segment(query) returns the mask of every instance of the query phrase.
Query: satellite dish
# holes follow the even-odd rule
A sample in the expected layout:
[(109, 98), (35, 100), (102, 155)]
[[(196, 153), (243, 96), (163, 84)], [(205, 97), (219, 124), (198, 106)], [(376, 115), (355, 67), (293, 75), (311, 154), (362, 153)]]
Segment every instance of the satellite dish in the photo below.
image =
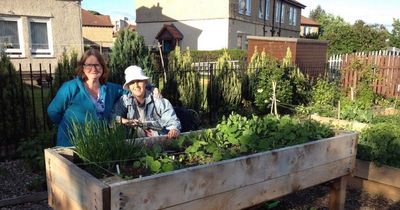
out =
[(246, 6), (246, 4), (245, 0), (240, 0), (239, 2), (239, 6), (240, 10), (245, 10)]

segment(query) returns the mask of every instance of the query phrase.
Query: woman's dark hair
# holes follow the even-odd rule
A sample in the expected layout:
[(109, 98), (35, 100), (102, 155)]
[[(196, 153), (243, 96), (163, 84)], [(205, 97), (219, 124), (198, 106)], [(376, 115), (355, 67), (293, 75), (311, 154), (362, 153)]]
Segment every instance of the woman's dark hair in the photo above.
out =
[(99, 79), (100, 83), (102, 84), (106, 83), (108, 78), (109, 72), (109, 70), (106, 64), (104, 59), (98, 50), (92, 48), (86, 51), (85, 52), (78, 63), (78, 68), (77, 66), (76, 74), (80, 77), (85, 81), (87, 80), (87, 78), (83, 71), (84, 65), (88, 57), (92, 56), (96, 57), (100, 65), (102, 66), (103, 72), (102, 76)]

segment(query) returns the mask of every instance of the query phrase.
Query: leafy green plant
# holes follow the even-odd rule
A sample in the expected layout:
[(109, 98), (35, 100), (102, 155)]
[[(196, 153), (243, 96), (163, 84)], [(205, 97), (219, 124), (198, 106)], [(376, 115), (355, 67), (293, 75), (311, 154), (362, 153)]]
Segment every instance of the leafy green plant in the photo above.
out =
[(23, 140), (20, 144), (17, 150), (19, 154), (19, 156), (23, 158), (28, 164), (33, 171), (37, 171), (44, 172), (45, 168), (44, 155), (44, 149), (54, 146), (54, 140), (56, 136), (56, 129), (54, 128), (50, 130), (45, 132), (44, 132)]
[(383, 164), (395, 167), (400, 168), (400, 128), (397, 124), (387, 123), (379, 123), (372, 125), (366, 129), (362, 132), (360, 137), (357, 155), (357, 158), (368, 161), (372, 161), (379, 164)]

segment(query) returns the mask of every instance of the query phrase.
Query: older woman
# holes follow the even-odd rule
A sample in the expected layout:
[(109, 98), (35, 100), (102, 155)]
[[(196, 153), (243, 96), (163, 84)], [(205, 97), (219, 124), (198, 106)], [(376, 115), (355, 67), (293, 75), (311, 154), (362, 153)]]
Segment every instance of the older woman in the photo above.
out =
[[(150, 136), (166, 135), (170, 138), (174, 138), (179, 136), (181, 125), (170, 102), (167, 99), (153, 96), (155, 91), (151, 92), (146, 88), (149, 78), (146, 76), (141, 68), (137, 66), (130, 66), (125, 71), (125, 77), (126, 81), (122, 88), (131, 91), (127, 94), (124, 94), (114, 106), (113, 112), (112, 116), (116, 121), (125, 125), (134, 127), (136, 128), (137, 136), (141, 137)], [(128, 136), (129, 138), (133, 136)]]
[(72, 146), (68, 136), (68, 128), (73, 120), (83, 124), (87, 119), (104, 120), (110, 120), (110, 114), (114, 104), (121, 97), (123, 90), (120, 85), (107, 82), (108, 75), (109, 71), (101, 54), (96, 49), (90, 49), (84, 53), (78, 64), (77, 73), (77, 77), (74, 79), (66, 82), (61, 86), (56, 95), (48, 107), (47, 111), (50, 119), (58, 125), (57, 146)]

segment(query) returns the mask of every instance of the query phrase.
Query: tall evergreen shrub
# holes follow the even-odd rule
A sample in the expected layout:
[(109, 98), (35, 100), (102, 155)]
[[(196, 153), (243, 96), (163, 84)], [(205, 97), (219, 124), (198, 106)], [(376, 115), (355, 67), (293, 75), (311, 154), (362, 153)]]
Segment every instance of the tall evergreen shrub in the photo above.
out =
[[(179, 46), (177, 46), (174, 51), (170, 53), (169, 60), (169, 69), (167, 77), (167, 82), (165, 90), (166, 96), (171, 95), (171, 97), (178, 95), (179, 104), (187, 108), (191, 108), (196, 110), (200, 109), (201, 101), (200, 74), (191, 67), (193, 62), (189, 48), (184, 52), (181, 51)], [(173, 94), (177, 92), (178, 94)]]
[(124, 71), (128, 66), (133, 65), (137, 65), (141, 67), (144, 71), (146, 75), (150, 77), (153, 84), (157, 84), (156, 79), (154, 74), (153, 63), (147, 46), (145, 45), (144, 38), (137, 33), (138, 32), (133, 32), (127, 29), (122, 29), (119, 33), (117, 38), (114, 43), (112, 50), (110, 61), (110, 81), (120, 84), (122, 84), (125, 82), (124, 75)]
[(19, 139), (27, 137), (31, 134), (32, 130), (31, 130), (33, 123), (30, 119), (33, 119), (32, 114), (33, 113), (31, 96), (29, 92), (30, 88), (28, 85), (22, 84), (18, 73), (10, 61), (10, 60), (3, 51), (0, 56), (0, 127), (0, 140), (7, 142), (11, 141), (13, 143)]
[(223, 112), (229, 111), (235, 108), (240, 104), (242, 96), (242, 80), (241, 76), (231, 63), (229, 62), (231, 59), (226, 50), (218, 60), (216, 67), (213, 71), (214, 76), (209, 83), (208, 91), (209, 95), (208, 100), (211, 109), (217, 109)]

